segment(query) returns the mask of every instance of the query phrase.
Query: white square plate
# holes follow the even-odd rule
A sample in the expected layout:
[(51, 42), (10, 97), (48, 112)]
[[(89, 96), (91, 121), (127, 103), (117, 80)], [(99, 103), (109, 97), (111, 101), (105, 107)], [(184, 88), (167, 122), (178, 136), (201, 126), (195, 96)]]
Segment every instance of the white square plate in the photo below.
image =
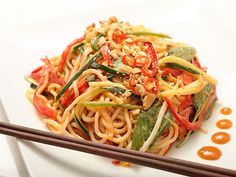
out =
[[(236, 72), (234, 70), (236, 65), (234, 53), (236, 49), (234, 42), (236, 34), (235, 32), (236, 26), (233, 16), (227, 16), (221, 13), (215, 1), (185, 0), (176, 1), (172, 0), (160, 1), (151, 0), (143, 2), (139, 1), (136, 3), (121, 3), (117, 6), (118, 1), (103, 9), (102, 4), (98, 5), (98, 10), (78, 12), (72, 15), (61, 18), (28, 25), (20, 26), (15, 29), (9, 30), (8, 35), (3, 38), (0, 42), (1, 52), (1, 68), (0, 72), (1, 84), (0, 89), (2, 102), (10, 122), (43, 130), (47, 130), (40, 117), (33, 107), (24, 96), (25, 92), (29, 85), (24, 80), (24, 76), (41, 64), (40, 59), (46, 55), (50, 57), (61, 53), (65, 46), (72, 40), (82, 34), (85, 27), (92, 23), (100, 20), (104, 20), (113, 15), (117, 16), (121, 20), (128, 21), (132, 24), (141, 24), (155, 31), (169, 34), (173, 37), (175, 41), (182, 41), (196, 47), (202, 63), (209, 68), (208, 72), (220, 81), (217, 87), (218, 100), (214, 109), (213, 114), (210, 119), (204, 122), (203, 127), (207, 129), (208, 133), (195, 132), (190, 138), (186, 145), (178, 149), (174, 147), (168, 155), (173, 157), (232, 169), (236, 169), (236, 165), (235, 160), (232, 155), (236, 146), (236, 130), (234, 127), (226, 131), (232, 136), (230, 142), (224, 145), (217, 145), (211, 142), (211, 135), (220, 130), (216, 128), (215, 123), (222, 118), (226, 118), (226, 116), (221, 115), (219, 111), (221, 107), (228, 106), (233, 108), (233, 114), (227, 117), (236, 125), (235, 117), (236, 101), (236, 97), (235, 90), (236, 86), (235, 81)], [(69, 177), (76, 176), (101, 176), (105, 177), (132, 176), (170, 176), (170, 173), (145, 167), (135, 166), (131, 168), (125, 168), (114, 166), (109, 159), (83, 153), (35, 143), (20, 141), (19, 146), (26, 164), (32, 177), (48, 176), (65, 176)], [(200, 159), (197, 155), (197, 150), (206, 145), (212, 145), (218, 147), (223, 153), (222, 157), (216, 161), (207, 161)]]

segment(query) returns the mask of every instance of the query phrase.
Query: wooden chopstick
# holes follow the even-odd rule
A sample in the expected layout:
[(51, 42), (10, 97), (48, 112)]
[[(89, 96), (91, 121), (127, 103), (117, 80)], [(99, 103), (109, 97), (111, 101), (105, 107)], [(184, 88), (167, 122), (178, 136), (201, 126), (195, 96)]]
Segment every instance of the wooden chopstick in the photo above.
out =
[(2, 122), (0, 122), (0, 133), (16, 137), (22, 139), (33, 141), (65, 148), (80, 151), (97, 155), (110, 158), (117, 159), (149, 167), (168, 171), (180, 174), (192, 176), (226, 176), (236, 176), (236, 171), (228, 169), (206, 165), (188, 161), (167, 157), (159, 156), (147, 153), (143, 153), (138, 151), (130, 150), (109, 145), (100, 144), (88, 141), (86, 141), (60, 135), (26, 127)]

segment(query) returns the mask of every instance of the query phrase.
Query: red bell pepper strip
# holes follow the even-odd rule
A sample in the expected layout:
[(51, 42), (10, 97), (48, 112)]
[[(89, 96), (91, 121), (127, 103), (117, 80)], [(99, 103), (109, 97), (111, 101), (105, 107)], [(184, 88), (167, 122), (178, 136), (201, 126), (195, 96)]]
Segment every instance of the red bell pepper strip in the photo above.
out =
[(107, 45), (103, 45), (100, 50), (105, 61), (108, 61), (108, 65), (111, 66), (112, 66), (112, 56), (111, 56), (109, 47)]
[(119, 44), (123, 42), (127, 37), (121, 30), (117, 29), (116, 28), (113, 32), (112, 36), (112, 40), (116, 43)]
[(136, 66), (136, 62), (135, 58), (132, 57), (127, 55), (124, 55), (122, 58), (122, 62), (126, 65), (133, 67)]
[(184, 72), (181, 74), (182, 78), (181, 79), (184, 85), (187, 85), (191, 83), (195, 80), (192, 76), (185, 72)]
[(86, 78), (84, 78), (80, 80), (77, 85), (78, 86), (78, 90), (81, 95), (89, 86), (87, 80), (86, 82)]
[(73, 90), (74, 89), (70, 90), (67, 90), (63, 96), (61, 97), (60, 102), (61, 100), (61, 105), (65, 108), (66, 108), (73, 102), (75, 98), (75, 94)]
[(191, 95), (187, 95), (183, 97), (185, 97), (185, 98), (180, 104), (178, 108), (179, 108), (179, 112), (183, 111), (184, 109), (192, 105), (193, 105), (193, 97)]
[(42, 72), (41, 71), (43, 67), (44, 66), (41, 66), (37, 68), (31, 72), (31, 77), (37, 82), (39, 82), (41, 78)]
[(63, 52), (61, 56), (61, 59), (58, 66), (58, 70), (60, 73), (63, 69), (67, 58), (71, 49), (74, 45), (79, 43), (83, 41), (84, 40), (84, 36), (83, 36), (80, 38), (76, 39), (69, 44)]
[[(153, 93), (157, 94), (159, 90), (159, 84), (158, 80), (157, 80), (154, 78), (149, 78), (144, 81), (144, 85), (143, 85), (147, 92), (152, 93)], [(153, 84), (154, 86), (153, 85), (151, 89), (149, 88), (150, 84)]]
[[(75, 99), (76, 98), (73, 89), (71, 90), (67, 90), (63, 96), (61, 98), (61, 103), (65, 108), (69, 106)], [(81, 80), (80, 80), (77, 85), (78, 86), (78, 90), (79, 94), (82, 94), (88, 87), (89, 86), (85, 78)]]
[[(150, 66), (144, 65), (142, 66), (141, 70), (143, 74), (149, 77), (154, 77), (157, 72), (157, 58), (156, 53), (153, 47), (152, 43), (148, 42), (144, 42), (144, 46), (147, 46), (148, 47), (146, 53), (147, 51), (147, 53), (151, 59), (151, 63)], [(150, 72), (151, 70), (151, 74)]]
[(194, 130), (199, 129), (202, 121), (202, 118), (201, 120), (199, 116), (199, 120), (197, 122), (193, 122), (193, 123), (188, 121), (186, 118), (180, 115), (175, 111), (173, 106), (170, 100), (170, 99), (165, 96), (164, 99), (166, 102), (170, 111), (175, 118), (177, 122), (179, 125), (184, 127), (188, 130)]
[(61, 79), (59, 77), (56, 71), (54, 70), (53, 69), (48, 58), (46, 57), (45, 59), (41, 59), (45, 62), (44, 66), (39, 67), (33, 71), (32, 71), (31, 75), (38, 83), (35, 93), (33, 97), (33, 103), (38, 111), (44, 116), (45, 116), (48, 118), (55, 120), (57, 115), (57, 111), (52, 109), (51, 108), (47, 106), (47, 101), (44, 100), (39, 97), (38, 97), (36, 93), (38, 92), (39, 88), (43, 85), (46, 80), (48, 80), (48, 82), (44, 90), (41, 90), (41, 92), (37, 94), (43, 94), (41, 93), (47, 88), (50, 83), (57, 83), (61, 85), (63, 85), (65, 82)]
[(168, 68), (164, 68), (162, 74), (162, 76), (168, 76), (170, 74), (175, 77), (176, 77), (182, 73), (183, 72), (177, 69)]
[(47, 85), (50, 85), (52, 83), (56, 83), (62, 86), (65, 84), (65, 81), (59, 77), (59, 76), (55, 69), (53, 69), (48, 58), (47, 57), (44, 59), (41, 60), (44, 61), (45, 65), (43, 66), (41, 66), (37, 68), (31, 72), (31, 77), (36, 80), (37, 83), (40, 83), (41, 79), (44, 79), (45, 71), (49, 72), (48, 73), (49, 80)]
[(33, 97), (33, 103), (38, 111), (39, 111), (39, 113), (46, 117), (51, 119), (54, 120), (56, 119), (57, 114), (56, 110), (54, 110), (50, 108), (46, 105), (47, 103), (36, 95), (36, 91)]

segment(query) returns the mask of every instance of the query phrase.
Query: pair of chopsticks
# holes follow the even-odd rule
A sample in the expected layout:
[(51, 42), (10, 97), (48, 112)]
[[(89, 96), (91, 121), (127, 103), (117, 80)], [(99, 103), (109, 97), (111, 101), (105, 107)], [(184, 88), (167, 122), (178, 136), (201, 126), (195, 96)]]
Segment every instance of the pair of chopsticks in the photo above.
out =
[(26, 127), (7, 123), (3, 122), (0, 122), (0, 133), (7, 135), (16, 137), (21, 139), (33, 141), (41, 143), (60, 147), (75, 150), (97, 155), (114, 159), (116, 159), (136, 164), (167, 171), (185, 175), (192, 176), (211, 177), (209, 176), (215, 177), (236, 176), (236, 171), (228, 169), (206, 165), (201, 164), (189, 161), (182, 160), (168, 157), (164, 157), (156, 155), (117, 147), (109, 145), (101, 144), (60, 135)]

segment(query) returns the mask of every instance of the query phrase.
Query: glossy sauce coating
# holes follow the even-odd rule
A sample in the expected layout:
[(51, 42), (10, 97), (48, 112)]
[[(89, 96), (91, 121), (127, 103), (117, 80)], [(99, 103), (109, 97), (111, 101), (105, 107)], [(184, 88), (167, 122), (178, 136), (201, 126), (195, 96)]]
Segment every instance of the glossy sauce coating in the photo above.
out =
[(228, 133), (224, 132), (218, 132), (214, 134), (213, 134), (211, 138), (212, 141), (217, 144), (225, 144), (230, 141), (231, 137)]
[(199, 157), (203, 158), (201, 159), (210, 160), (216, 160), (220, 158), (222, 154), (220, 150), (217, 148), (213, 146), (205, 146), (198, 150), (198, 153)]
[(232, 113), (232, 109), (228, 107), (225, 107), (220, 110), (221, 114), (226, 115), (230, 115)]
[(228, 129), (232, 127), (232, 122), (230, 120), (226, 119), (221, 119), (223, 120), (219, 120), (216, 124), (217, 127), (221, 129)]

